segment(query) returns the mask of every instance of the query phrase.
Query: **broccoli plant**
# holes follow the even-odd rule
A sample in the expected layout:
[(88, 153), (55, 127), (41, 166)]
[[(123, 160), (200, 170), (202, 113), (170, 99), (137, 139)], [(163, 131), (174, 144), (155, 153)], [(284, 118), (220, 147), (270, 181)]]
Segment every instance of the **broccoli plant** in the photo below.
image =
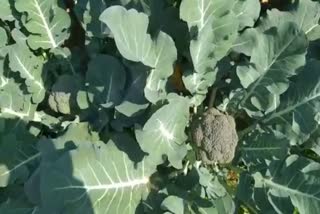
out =
[(316, 213), (320, 208), (320, 54), (320, 2), (312, 0), (273, 1), (245, 0), (10, 0), (2, 0), (0, 12), (0, 213), (25, 214), (127, 214), (154, 213), (195, 214), (216, 213), (220, 214), (241, 213)]

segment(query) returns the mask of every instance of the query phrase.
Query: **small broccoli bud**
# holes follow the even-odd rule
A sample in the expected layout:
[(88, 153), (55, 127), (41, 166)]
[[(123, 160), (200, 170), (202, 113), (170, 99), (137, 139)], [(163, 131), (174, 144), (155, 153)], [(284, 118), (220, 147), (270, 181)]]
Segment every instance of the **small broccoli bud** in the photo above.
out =
[(48, 102), (49, 105), (52, 110), (58, 113), (66, 114), (70, 114), (74, 111), (77, 106), (77, 93), (79, 90), (81, 86), (80, 81), (77, 76), (67, 75), (62, 75), (52, 87)]
[(64, 114), (70, 114), (70, 99), (71, 95), (70, 93), (58, 92), (52, 92), (49, 97), (48, 103), (50, 107), (53, 111), (58, 112)]
[(216, 109), (212, 108), (204, 112), (200, 117), (198, 116), (192, 121), (191, 128), (193, 142), (198, 146), (201, 159), (205, 164), (209, 164), (220, 163), (222, 164), (231, 162), (234, 157), (237, 144), (238, 140), (236, 129), (236, 125), (233, 117), (223, 114)]

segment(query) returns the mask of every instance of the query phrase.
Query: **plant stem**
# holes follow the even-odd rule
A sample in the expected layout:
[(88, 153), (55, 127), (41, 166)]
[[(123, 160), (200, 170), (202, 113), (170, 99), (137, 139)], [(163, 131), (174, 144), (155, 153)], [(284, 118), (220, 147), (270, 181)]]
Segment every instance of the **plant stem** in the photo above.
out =
[(258, 123), (257, 122), (253, 124), (243, 130), (238, 132), (238, 134), (239, 140), (243, 138), (244, 136), (250, 132), (255, 128), (256, 128), (256, 127)]
[(209, 101), (208, 106), (209, 109), (213, 107), (214, 105), (215, 100), (217, 91), (217, 87), (213, 87), (211, 90)]

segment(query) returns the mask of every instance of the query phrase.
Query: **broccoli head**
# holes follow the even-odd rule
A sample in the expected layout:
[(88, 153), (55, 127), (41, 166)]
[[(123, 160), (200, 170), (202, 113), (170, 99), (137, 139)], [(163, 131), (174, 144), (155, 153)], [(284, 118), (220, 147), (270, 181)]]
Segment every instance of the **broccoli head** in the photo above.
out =
[(216, 108), (211, 108), (204, 112), (202, 115), (198, 116), (192, 121), (191, 128), (193, 142), (196, 144), (199, 149), (200, 156), (202, 160), (205, 164), (211, 164), (220, 163), (222, 164), (231, 162), (234, 157), (237, 144), (238, 140), (235, 121), (232, 116), (226, 115), (220, 112)]
[(56, 83), (52, 86), (48, 101), (48, 103), (51, 109), (52, 110), (58, 113), (67, 114), (71, 114), (77, 107), (77, 98), (76, 100), (77, 93), (80, 89), (81, 88), (81, 84), (80, 80), (77, 76), (67, 75), (63, 75), (61, 76), (60, 76)]

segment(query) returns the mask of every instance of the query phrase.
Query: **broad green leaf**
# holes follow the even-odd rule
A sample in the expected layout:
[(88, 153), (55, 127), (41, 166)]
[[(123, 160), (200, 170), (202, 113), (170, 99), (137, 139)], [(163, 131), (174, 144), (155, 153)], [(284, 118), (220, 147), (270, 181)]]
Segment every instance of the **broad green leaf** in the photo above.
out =
[(161, 204), (161, 208), (166, 211), (170, 211), (170, 213), (180, 214), (184, 214), (184, 203), (183, 199), (176, 196), (167, 196), (169, 197), (165, 198)]
[(102, 38), (106, 36), (109, 32), (109, 30), (104, 23), (102, 23), (99, 19), (99, 17), (103, 11), (107, 8), (107, 3), (103, 0), (78, 0), (73, 9), (74, 10), (77, 17), (85, 30), (87, 36), (90, 37), (95, 37)]
[(68, 28), (70, 27), (71, 21), (68, 13), (61, 8), (57, 4), (57, 0), (16, 0), (15, 3), (15, 8), (21, 13), (25, 12), (28, 14), (26, 24), (25, 22), (24, 26), (31, 34), (28, 38), (28, 42), (29, 46), (33, 49), (43, 48), (44, 49), (54, 49), (62, 45), (64, 41), (68, 38)]
[(258, 34), (260, 33), (257, 28), (248, 28), (238, 36), (236, 41), (235, 42), (232, 47), (232, 50), (236, 52), (245, 54), (246, 56), (250, 56), (255, 53), (251, 50), (257, 46), (259, 38)]
[(38, 146), (39, 150), (42, 154), (43, 158), (42, 160), (50, 160), (55, 159), (60, 156), (55, 153), (60, 150), (67, 149), (69, 150), (79, 146), (83, 142), (90, 142), (95, 143), (99, 141), (100, 139), (98, 133), (93, 130), (92, 131), (91, 125), (87, 122), (75, 122), (69, 124), (63, 133), (55, 138), (42, 139)]
[[(237, 202), (239, 206), (239, 200), (243, 201), (242, 202), (242, 203), (247, 204), (253, 201), (249, 201), (252, 199), (253, 187), (252, 182), (253, 184), (253, 179), (249, 173), (248, 172), (244, 172), (240, 174), (235, 197), (238, 201)], [(248, 205), (247, 206), (248, 208)]]
[(146, 84), (147, 75), (145, 71), (146, 67), (139, 64), (135, 64), (130, 66), (130, 74), (131, 74), (128, 79), (130, 80), (130, 83), (125, 93), (123, 100), (120, 104), (115, 107), (116, 110), (121, 113), (128, 117), (130, 117), (140, 113), (144, 111), (149, 105), (149, 104), (144, 95), (144, 88)]
[(217, 198), (214, 202), (214, 206), (215, 206), (219, 214), (220, 213), (235, 213), (236, 210), (233, 198), (233, 196), (232, 196), (227, 193), (224, 197)]
[(262, 119), (262, 123), (267, 124), (271, 124), (275, 126), (280, 130), (285, 132), (288, 137), (290, 132), (293, 132), (295, 137), (302, 137), (305, 135), (310, 135), (314, 130), (318, 128), (319, 124), (319, 117), (320, 95), (320, 73), (318, 69), (320, 65), (320, 62), (316, 60), (312, 60), (307, 62), (307, 64), (304, 68), (300, 70), (295, 82), (296, 83), (292, 82), (289, 89), (280, 99), (281, 103), (278, 109), (274, 112), (267, 115)]
[(11, 4), (12, 1), (10, 0), (2, 0), (0, 10), (0, 20), (7, 21), (13, 21), (14, 19), (14, 17), (12, 13)]
[[(254, 28), (254, 31), (258, 31), (258, 33), (264, 32), (272, 27), (277, 27), (287, 22), (295, 22), (300, 30), (305, 33), (310, 41), (313, 41), (320, 37), (319, 31), (320, 7), (320, 3), (309, 0), (299, 0), (289, 6), (288, 11), (280, 11), (277, 9), (267, 10), (267, 16), (261, 18), (256, 28)], [(252, 34), (252, 29), (247, 29), (240, 35), (234, 45), (234, 49), (238, 52), (246, 54), (247, 56), (251, 56), (253, 54), (252, 50), (256, 45), (256, 41), (252, 41), (257, 39), (253, 32)]]
[[(250, 173), (245, 172), (241, 174), (239, 183), (237, 187), (236, 199), (238, 200), (238, 206), (243, 205), (253, 212), (270, 214), (277, 213), (274, 209), (274, 207), (273, 207), (268, 199), (268, 194), (267, 196), (264, 189), (261, 185), (254, 186), (254, 180)], [(282, 202), (282, 206), (286, 207), (285, 208), (284, 212), (293, 213), (293, 207), (287, 197), (282, 197), (280, 201)], [(279, 213), (283, 213), (283, 212), (280, 211)]]
[(15, 42), (20, 44), (25, 45), (27, 40), (27, 37), (20, 29), (16, 28), (15, 28), (11, 31), (11, 35)]
[(33, 207), (26, 201), (17, 200), (13, 199), (10, 199), (0, 204), (0, 211), (1, 213), (10, 214), (39, 214), (38, 209), (39, 211), (38, 207)]
[(0, 130), (0, 186), (5, 187), (16, 182), (17, 180), (21, 181), (25, 181), (28, 177), (30, 173), (30, 169), (28, 167), (31, 163), (37, 160), (40, 156), (35, 144), (36, 138), (30, 134), (23, 123), (19, 123), (19, 121), (6, 119), (7, 120), (1, 120), (4, 124), (3, 130)]
[(213, 206), (209, 206), (205, 207), (197, 207), (196, 210), (197, 211), (191, 210), (193, 208), (189, 207), (189, 211), (193, 214), (210, 214), (208, 213), (213, 214), (219, 214), (217, 208)]
[(40, 192), (40, 167), (37, 168), (37, 169), (33, 171), (33, 173), (24, 184), (24, 191), (29, 201), (34, 204), (39, 204), (41, 203)]
[(0, 146), (1, 152), (0, 151), (1, 156), (0, 161), (0, 186), (5, 187), (10, 184), (14, 183), (17, 180), (25, 181), (29, 175), (29, 171), (27, 165), (38, 159), (40, 155), (35, 146), (29, 143), (19, 141), (12, 135), (9, 135), (1, 137), (1, 142)]
[(173, 65), (177, 57), (177, 52), (173, 40), (166, 34), (160, 31), (156, 38), (152, 41), (151, 36), (147, 31), (149, 22), (147, 14), (140, 13), (133, 9), (127, 10), (123, 7), (119, 6), (112, 6), (107, 9), (101, 14), (100, 19), (103, 22), (109, 27), (114, 37), (118, 49), (123, 57), (134, 62), (140, 62), (147, 66), (151, 67), (145, 89), (145, 95), (148, 100), (154, 103), (166, 96), (165, 86), (168, 78), (173, 72)]
[(133, 126), (143, 126), (148, 119), (149, 115), (147, 113), (148, 111), (145, 112), (140, 114), (140, 113), (134, 116), (128, 117), (121, 113), (118, 113), (116, 110), (115, 115), (115, 119), (111, 121), (111, 124), (112, 128), (120, 132), (122, 132), (124, 128), (129, 128)]
[(144, 158), (146, 154), (141, 149), (138, 143), (134, 137), (131, 132), (121, 132), (117, 133), (114, 133), (114, 134), (111, 138), (115, 145), (120, 151), (125, 152), (128, 156), (128, 157), (132, 162), (137, 163), (141, 162)]
[(169, 161), (174, 167), (179, 168), (183, 167), (181, 161), (185, 156), (187, 152), (187, 148), (185, 144), (187, 137), (185, 133), (185, 129), (189, 121), (189, 107), (190, 103), (189, 99), (179, 96), (175, 94), (169, 94), (168, 99), (169, 103), (165, 105), (155, 112), (148, 121), (147, 121), (142, 130), (136, 128), (136, 137), (143, 151), (147, 152), (149, 155), (149, 161), (156, 165), (163, 163), (163, 156), (166, 155)]
[(3, 213), (13, 214), (18, 213), (26, 213), (30, 214), (33, 210), (35, 214), (36, 214), (36, 205), (32, 204), (28, 199), (24, 193), (24, 189), (23, 185), (16, 183), (4, 188), (2, 188), (1, 195), (0, 212)]
[(198, 173), (199, 179), (199, 184), (201, 185), (202, 189), (202, 197), (207, 197), (210, 199), (217, 199), (221, 197), (223, 197), (227, 194), (226, 190), (219, 181), (218, 178), (213, 176), (213, 174), (211, 174), (207, 168), (203, 167), (196, 167)]
[(320, 3), (315, 1), (309, 0), (299, 0), (294, 3), (289, 5), (287, 9), (289, 11), (281, 11), (274, 9), (268, 12), (268, 19), (270, 19), (266, 26), (268, 29), (271, 25), (276, 26), (280, 23), (290, 21), (294, 22), (298, 25), (299, 29), (303, 31), (311, 42), (320, 38), (319, 34), (320, 30), (319, 19), (320, 21)]
[(106, 110), (102, 108), (96, 109), (92, 106), (89, 108), (87, 112), (83, 112), (82, 116), (84, 117), (82, 118), (86, 118), (85, 121), (87, 120), (90, 122), (92, 130), (98, 131), (99, 132), (103, 132), (103, 134), (108, 134), (109, 130), (109, 126), (108, 125), (113, 115), (109, 113), (111, 112)]
[[(188, 27), (187, 24), (180, 19), (179, 14), (179, 8), (171, 4), (167, 1), (156, 1), (152, 0), (149, 4), (150, 4), (150, 13), (149, 17), (150, 21), (148, 29), (151, 34), (160, 30), (168, 34), (174, 41), (178, 52), (184, 52), (188, 51), (190, 37), (189, 39)], [(147, 3), (150, 1), (146, 1)]]
[[(233, 10), (239, 22), (239, 30), (242, 30), (247, 27), (253, 27), (260, 14), (261, 6), (259, 0), (232, 0), (234, 1), (233, 6)], [(231, 0), (230, 3), (232, 2)]]
[(65, 47), (63, 48), (59, 47), (55, 49), (50, 51), (50, 56), (49, 60), (45, 63), (43, 71), (43, 76), (47, 76), (47, 80), (51, 78), (49, 77), (55, 78), (54, 74), (71, 74), (73, 75), (79, 73), (85, 73), (85, 72), (87, 68), (87, 59), (85, 59), (84, 55), (87, 54), (83, 50), (77, 47), (75, 47), (71, 49)]
[(88, 87), (89, 98), (91, 102), (102, 106), (106, 108), (110, 108), (118, 105), (122, 101), (126, 78), (126, 74), (124, 68), (117, 59), (111, 56), (105, 55), (98, 55), (91, 60), (88, 66), (88, 70), (86, 76), (86, 84)]
[(10, 71), (7, 67), (5, 63), (5, 61), (8, 51), (6, 46), (2, 48), (0, 48), (0, 89), (4, 87), (4, 86), (8, 84), (9, 78), (8, 80), (8, 75), (10, 72)]
[(305, 32), (309, 40), (314, 41), (312, 40), (316, 40), (320, 38), (319, 33), (320, 35), (320, 27), (319, 23), (320, 19), (320, 6), (319, 2), (315, 2), (310, 0), (299, 0), (297, 4), (295, 6), (290, 12), (292, 15), (292, 20), (293, 20), (298, 24), (299, 28)]
[(57, 160), (42, 166), (41, 173), (41, 194), (43, 205), (47, 210), (59, 212), (59, 210), (69, 213), (124, 213), (133, 214), (140, 203), (148, 194), (149, 176), (153, 173), (153, 169), (147, 168), (145, 160), (136, 165), (128, 159), (127, 155), (116, 148), (111, 140), (107, 145), (103, 143), (96, 143), (92, 144), (83, 142), (77, 149), (64, 154)]
[[(71, 150), (75, 149), (79, 146), (84, 142), (88, 142), (95, 143), (99, 141), (99, 137), (97, 133), (91, 130), (90, 125), (84, 122), (82, 123), (72, 123), (68, 126), (63, 134), (55, 138), (43, 138), (39, 141), (38, 146), (39, 153), (41, 157), (41, 164), (49, 163), (57, 160), (65, 153)], [(41, 200), (40, 182), (41, 178), (41, 165), (34, 172), (27, 181), (24, 186), (26, 195), (27, 195), (30, 201), (36, 204), (40, 204)]]
[(194, 104), (198, 105), (202, 102), (209, 86), (213, 84), (216, 78), (217, 72), (215, 69), (217, 62), (223, 58), (227, 54), (235, 40), (237, 35), (238, 27), (239, 23), (235, 14), (232, 10), (233, 4), (228, 1), (220, 0), (183, 0), (180, 7), (180, 15), (181, 19), (187, 22), (192, 39), (190, 43), (190, 52), (195, 72), (190, 72), (184, 79), (187, 89), (194, 95), (198, 96), (197, 100), (201, 100)]
[(320, 44), (317, 40), (315, 41), (311, 41), (309, 44), (309, 46), (307, 56), (308, 59), (315, 59), (320, 60), (320, 54), (319, 50)]
[(41, 122), (41, 124), (53, 130), (53, 132), (57, 132), (59, 131), (58, 127), (60, 127), (61, 119), (53, 116), (49, 114), (44, 111), (36, 111), (35, 114), (37, 118), (38, 119), (34, 121), (37, 122)]
[(8, 37), (6, 32), (4, 28), (0, 27), (0, 48), (4, 47), (7, 43)]
[(255, 112), (264, 112), (268, 113), (274, 111), (279, 105), (279, 96), (287, 90), (289, 86), (289, 77), (296, 75), (296, 70), (305, 63), (305, 56), (308, 43), (304, 33), (299, 30), (296, 24), (287, 22), (276, 27), (272, 27), (262, 33), (256, 34), (258, 37), (256, 45), (252, 50), (250, 64), (237, 67), (237, 73), (242, 85), (245, 89), (243, 96), (240, 102), (240, 106), (246, 110), (251, 115), (255, 115)]
[(196, 192), (200, 193), (200, 195), (203, 199), (207, 199), (210, 202), (211, 206), (208, 206), (208, 204), (195, 200), (198, 206), (200, 213), (235, 213), (235, 208), (234, 203), (231, 197), (226, 190), (224, 186), (220, 183), (219, 179), (210, 172), (207, 168), (200, 166), (195, 165), (196, 171), (197, 169), (198, 179), (199, 179), (198, 183), (201, 187), (201, 189), (196, 188)]
[(9, 78), (13, 75), (11, 71), (4, 63), (4, 58), (8, 53), (9, 49), (7, 45), (5, 48), (0, 49), (0, 101), (1, 99), (0, 106), (0, 116), (4, 118), (19, 118), (23, 120), (31, 120), (38, 121), (37, 113), (36, 115), (35, 110), (37, 106), (32, 101), (30, 94), (25, 94), (23, 90), (21, 85), (17, 83), (12, 79)]
[(183, 81), (185, 86), (190, 92), (193, 96), (191, 102), (192, 103), (197, 106), (201, 104), (205, 98), (208, 92), (208, 87), (212, 85), (215, 80), (216, 70), (216, 68), (214, 72), (201, 73), (193, 72), (192, 70), (188, 70), (184, 72)]
[(226, 1), (220, 0), (215, 1), (211, 0), (183, 0), (180, 9), (180, 15), (181, 19), (187, 22), (190, 33), (196, 34), (190, 43), (190, 50), (194, 68), (197, 73), (201, 73), (212, 72), (214, 67), (218, 60), (225, 56), (237, 35), (238, 22), (235, 15), (232, 10), (232, 4)]
[(27, 87), (28, 92), (32, 95), (32, 99), (34, 103), (40, 103), (44, 99), (45, 93), (45, 89), (44, 84), (42, 78), (42, 72), (44, 60), (39, 57), (35, 56), (29, 49), (27, 45), (21, 42), (16, 44), (9, 47), (9, 61), (10, 61), (9, 65), (12, 71), (18, 72), (21, 78), (25, 80), (25, 83)]
[[(295, 22), (295, 20), (290, 19), (292, 18), (290, 14), (283, 11), (279, 11), (278, 9), (273, 9), (271, 10), (267, 10), (266, 13), (268, 15), (262, 16), (260, 17), (256, 27), (252, 28), (248, 28), (243, 31), (238, 37), (236, 41), (233, 45), (233, 50), (239, 53), (242, 53), (248, 56), (251, 56), (256, 53), (252, 50), (258, 45), (260, 39), (260, 35), (271, 28), (278, 28), (278, 26), (283, 25), (286, 23), (291, 22)], [(297, 28), (299, 28), (299, 25), (297, 24)]]
[(214, 176), (209, 170), (202, 166), (200, 166), (200, 163), (196, 163), (186, 174), (181, 175), (176, 179), (174, 184), (167, 185), (165, 189), (160, 192), (161, 193), (168, 195), (161, 203), (161, 209), (176, 213), (234, 213), (235, 207), (231, 196), (227, 192), (223, 185), (219, 181), (218, 177)]
[(77, 103), (79, 107), (81, 110), (88, 109), (90, 104), (88, 98), (87, 92), (82, 90), (80, 90), (79, 92), (78, 90), (77, 97)]
[(314, 152), (319, 156), (320, 156), (320, 128), (318, 127), (312, 135), (307, 143), (308, 144), (310, 145), (310, 149)]
[[(65, 132), (60, 136), (56, 138), (50, 139), (53, 142), (54, 146), (54, 150), (56, 150), (64, 148), (66, 142), (73, 142), (77, 147), (80, 143), (85, 142), (95, 142), (99, 141), (99, 135), (91, 129), (90, 124), (86, 122), (77, 122), (75, 123), (71, 123), (67, 128)], [(41, 151), (47, 151), (45, 148)]]
[[(319, 209), (320, 205), (319, 184), (320, 185), (319, 173), (320, 168), (320, 164), (294, 155), (289, 157), (288, 157), (283, 165), (275, 165), (274, 169), (270, 169), (271, 174), (264, 175), (263, 173), (257, 172), (252, 175), (254, 179), (256, 188), (263, 188), (264, 194), (268, 194), (268, 199), (276, 210), (280, 208), (276, 206), (285, 206), (286, 198), (289, 197), (293, 206), (297, 208), (300, 213), (313, 213), (314, 211)], [(282, 202), (282, 204), (276, 201)]]
[(265, 160), (280, 160), (287, 156), (289, 152), (289, 146), (290, 148), (289, 140), (285, 136), (280, 133), (276, 132), (262, 133), (256, 130), (248, 135), (242, 140), (240, 150), (242, 159), (244, 160), (246, 164), (259, 164), (259, 162), (263, 162)]
[(1, 81), (0, 90), (0, 116), (6, 118), (19, 118), (22, 120), (32, 120), (37, 121), (40, 119), (36, 116), (38, 116), (35, 111), (36, 107), (36, 105), (31, 102), (31, 96), (26, 94), (23, 94), (23, 92), (20, 88), (20, 86), (11, 79), (8, 79), (6, 76), (2, 75), (4, 76), (0, 76)]

